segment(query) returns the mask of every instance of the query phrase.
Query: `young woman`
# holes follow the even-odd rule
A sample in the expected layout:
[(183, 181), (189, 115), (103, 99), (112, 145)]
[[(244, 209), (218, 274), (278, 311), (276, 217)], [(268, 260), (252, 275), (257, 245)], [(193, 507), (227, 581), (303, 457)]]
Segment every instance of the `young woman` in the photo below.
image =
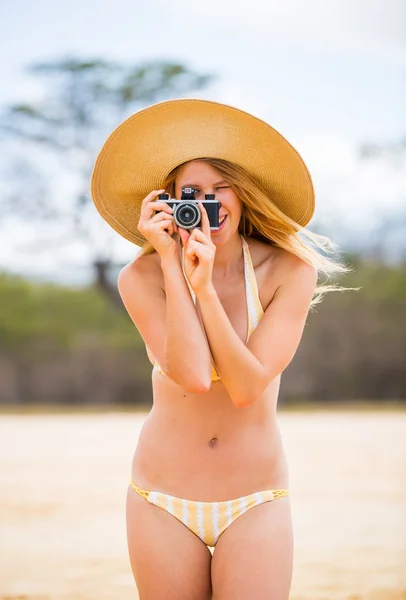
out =
[[(288, 468), (276, 416), (280, 376), (297, 351), (310, 307), (334, 286), (315, 287), (319, 270), (328, 275), (348, 270), (325, 256), (334, 246), (328, 239), (303, 229), (314, 212), (313, 184), (298, 153), (269, 125), (238, 109), (207, 101), (179, 100), (162, 103), (135, 114), (110, 135), (97, 160), (92, 183), (93, 198), (100, 213), (121, 235), (144, 247), (138, 257), (121, 271), (117, 285), (126, 308), (144, 340), (152, 365), (153, 407), (145, 421), (135, 450), (127, 499), (127, 531), (131, 565), (141, 600), (248, 600), (287, 600), (292, 579), (293, 543)], [(201, 226), (188, 231), (175, 224), (172, 207), (156, 197), (164, 192), (179, 200), (183, 187), (194, 187), (201, 214)], [(219, 229), (212, 231), (201, 199), (212, 193), (221, 204)], [(312, 246), (325, 250), (320, 255)]]

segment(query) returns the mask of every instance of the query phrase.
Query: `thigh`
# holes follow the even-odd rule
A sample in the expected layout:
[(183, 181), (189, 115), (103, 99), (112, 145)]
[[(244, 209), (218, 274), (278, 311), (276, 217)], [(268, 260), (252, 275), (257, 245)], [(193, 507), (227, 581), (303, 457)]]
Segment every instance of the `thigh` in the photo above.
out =
[(211, 600), (211, 553), (206, 545), (182, 523), (173, 516), (157, 506), (151, 504), (144, 498), (139, 495), (129, 486), (127, 494), (126, 516), (127, 524), (127, 538), (130, 560), (140, 600)]
[(253, 507), (234, 521), (220, 537), (214, 551), (212, 562), (212, 581), (214, 600), (245, 600), (250, 597), (259, 600), (288, 600), (291, 585), (293, 561), (293, 539), (291, 514), (289, 497), (285, 497)]

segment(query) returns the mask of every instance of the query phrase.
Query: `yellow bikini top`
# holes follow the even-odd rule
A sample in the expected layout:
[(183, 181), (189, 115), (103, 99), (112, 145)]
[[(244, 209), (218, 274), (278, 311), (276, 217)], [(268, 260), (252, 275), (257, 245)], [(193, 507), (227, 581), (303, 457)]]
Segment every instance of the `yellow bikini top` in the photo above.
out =
[[(248, 244), (242, 235), (241, 237), (244, 260), (244, 270), (246, 290), (246, 295), (248, 318), (248, 325), (247, 342), (261, 319), (264, 313), (259, 297), (258, 288), (254, 269)], [(196, 304), (196, 296), (186, 276), (184, 265), (183, 248), (182, 250), (182, 269), (192, 297), (195, 304)], [(214, 366), (212, 366), (212, 381), (217, 381), (221, 379), (218, 375)], [(154, 369), (163, 375), (165, 375), (157, 361), (154, 363)]]

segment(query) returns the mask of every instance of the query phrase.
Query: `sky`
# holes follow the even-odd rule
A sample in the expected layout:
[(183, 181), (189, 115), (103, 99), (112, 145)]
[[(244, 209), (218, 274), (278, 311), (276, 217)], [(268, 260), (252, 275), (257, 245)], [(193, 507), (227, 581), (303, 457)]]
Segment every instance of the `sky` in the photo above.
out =
[[(114, 1), (72, 0), (68, 3), (57, 3), (46, 0), (34, 3), (23, 0), (15, 0), (0, 6), (0, 37), (5, 59), (0, 64), (0, 105), (41, 99), (41, 87), (25, 70), (29, 64), (65, 57), (117, 59), (129, 63), (156, 58), (180, 61), (197, 70), (218, 75), (214, 84), (205, 90), (191, 95), (227, 103), (252, 113), (268, 122), (285, 136), (300, 153), (311, 171), (316, 191), (316, 218), (338, 242), (373, 235), (382, 219), (392, 219), (406, 207), (405, 158), (394, 162), (384, 158), (360, 161), (359, 148), (363, 143), (390, 145), (406, 137), (406, 3), (402, 0), (283, 0), (210, 0), (194, 3), (184, 0)], [(55, 273), (56, 261), (66, 266), (66, 273), (87, 261), (87, 250), (78, 243), (54, 255), (38, 250), (27, 268), (25, 241), (37, 239), (38, 231), (30, 231), (29, 224), (13, 223), (3, 227), (0, 243), (0, 268), (46, 275)], [(115, 240), (115, 255), (121, 260), (131, 260), (135, 248), (125, 240)], [(7, 152), (7, 143), (0, 143), (0, 160)]]

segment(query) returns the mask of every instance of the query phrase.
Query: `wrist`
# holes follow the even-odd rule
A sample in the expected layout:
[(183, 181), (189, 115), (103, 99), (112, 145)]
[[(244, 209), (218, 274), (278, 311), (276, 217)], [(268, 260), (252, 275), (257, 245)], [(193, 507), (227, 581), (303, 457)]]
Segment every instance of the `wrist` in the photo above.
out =
[(212, 300), (212, 299), (217, 297), (217, 294), (215, 289), (211, 282), (210, 284), (199, 290), (195, 290), (195, 292), (196, 296), (200, 303), (203, 302)]
[(180, 261), (179, 252), (176, 246), (175, 248), (170, 248), (163, 253), (160, 254), (161, 267), (164, 272), (173, 270), (174, 268), (177, 269), (180, 267)]

